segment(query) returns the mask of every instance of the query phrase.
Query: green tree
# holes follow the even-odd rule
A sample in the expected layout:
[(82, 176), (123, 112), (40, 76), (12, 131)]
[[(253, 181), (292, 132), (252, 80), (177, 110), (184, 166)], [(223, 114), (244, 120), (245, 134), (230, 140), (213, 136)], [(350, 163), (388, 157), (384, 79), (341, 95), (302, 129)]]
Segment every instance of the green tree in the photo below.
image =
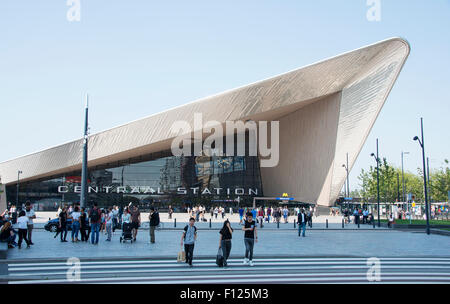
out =
[[(380, 162), (379, 167), (380, 198), (380, 202), (395, 202), (398, 197), (400, 191), (400, 201), (402, 198), (401, 169), (390, 165), (384, 157)], [(366, 201), (376, 202), (377, 198), (377, 174), (376, 167), (370, 166), (368, 171), (362, 169), (360, 174), (358, 177), (360, 184), (359, 184), (361, 188), (359, 192), (361, 198)], [(415, 197), (416, 201), (420, 202), (423, 201), (424, 194), (422, 173), (419, 169), (417, 175), (409, 172), (405, 172), (404, 175), (405, 189), (406, 193), (412, 193)], [(397, 180), (397, 173), (399, 177)]]
[(450, 191), (450, 173), (449, 162), (446, 158), (445, 163), (445, 167), (442, 167), (430, 173), (430, 182), (429, 189), (430, 187), (431, 196), (433, 201), (448, 201), (448, 191)]

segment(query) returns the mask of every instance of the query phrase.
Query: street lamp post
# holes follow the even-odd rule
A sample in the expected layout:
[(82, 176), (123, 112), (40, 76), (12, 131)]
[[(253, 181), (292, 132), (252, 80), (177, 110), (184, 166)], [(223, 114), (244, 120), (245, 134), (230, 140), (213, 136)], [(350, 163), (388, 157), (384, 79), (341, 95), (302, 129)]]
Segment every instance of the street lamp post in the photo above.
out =
[(424, 189), (425, 204), (426, 220), (426, 232), (429, 236), (430, 232), (429, 215), (428, 197), (427, 184), (427, 176), (425, 160), (425, 148), (424, 144), (423, 123), (423, 118), (421, 118), (421, 139), (417, 136), (416, 135), (413, 139), (414, 141), (418, 141), (422, 149), (423, 169)]
[(24, 173), (20, 170), (18, 170), (17, 179), (17, 184), (16, 199), (16, 208), (19, 208), (19, 184), (20, 174)]
[(402, 198), (407, 204), (407, 209), (409, 214), (410, 214), (410, 210), (409, 203), (407, 202), (405, 190), (404, 173), (404, 164), (403, 166), (404, 160), (404, 155), (406, 155), (410, 153), (408, 152), (403, 152), (402, 150), (401, 154), (402, 172)]
[(374, 153), (371, 154), (372, 157), (374, 157), (377, 163), (377, 209), (378, 223), (378, 227), (382, 226), (381, 225), (380, 220), (380, 198), (379, 179), (379, 155), (378, 142), (378, 138), (376, 141), (376, 157)]
[(430, 179), (429, 162), (429, 157), (427, 157), (427, 183), (429, 191), (428, 194), (429, 192), (429, 196), (428, 200), (429, 199), (430, 206), (431, 208), (432, 201), (431, 186)]
[(80, 207), (84, 207), (86, 206), (88, 191), (87, 179), (88, 170), (87, 166), (88, 158), (88, 128), (89, 130), (88, 123), (88, 116), (89, 98), (87, 94), (86, 96), (85, 114), (84, 131), (83, 141), (82, 164), (82, 169), (81, 188), (80, 203)]

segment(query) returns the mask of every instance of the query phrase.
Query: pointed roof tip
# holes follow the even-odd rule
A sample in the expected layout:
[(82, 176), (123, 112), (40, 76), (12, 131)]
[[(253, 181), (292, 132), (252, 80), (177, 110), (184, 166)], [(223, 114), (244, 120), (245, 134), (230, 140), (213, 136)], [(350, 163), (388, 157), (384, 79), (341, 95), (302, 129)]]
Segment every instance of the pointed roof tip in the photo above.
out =
[(89, 96), (90, 95), (86, 94), (85, 99), (85, 108), (88, 108), (89, 106)]

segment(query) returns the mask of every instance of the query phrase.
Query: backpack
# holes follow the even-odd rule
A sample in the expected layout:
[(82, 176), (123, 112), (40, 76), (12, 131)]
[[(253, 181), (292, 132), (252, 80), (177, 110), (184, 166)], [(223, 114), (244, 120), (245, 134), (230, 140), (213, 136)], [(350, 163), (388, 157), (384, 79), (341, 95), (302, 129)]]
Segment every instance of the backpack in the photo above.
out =
[[(184, 228), (184, 233), (185, 231), (184, 238), (185, 240), (186, 237), (186, 233), (188, 229), (189, 225), (186, 225)], [(197, 229), (197, 227), (195, 226), (193, 226), (194, 230), (194, 233), (196, 233)]]
[(156, 220), (156, 226), (159, 226), (160, 222), (160, 220), (159, 213), (157, 212), (155, 212)]
[(96, 210), (92, 209), (91, 211), (90, 218), (92, 222), (98, 222), (100, 218), (99, 214), (99, 210), (98, 209)]

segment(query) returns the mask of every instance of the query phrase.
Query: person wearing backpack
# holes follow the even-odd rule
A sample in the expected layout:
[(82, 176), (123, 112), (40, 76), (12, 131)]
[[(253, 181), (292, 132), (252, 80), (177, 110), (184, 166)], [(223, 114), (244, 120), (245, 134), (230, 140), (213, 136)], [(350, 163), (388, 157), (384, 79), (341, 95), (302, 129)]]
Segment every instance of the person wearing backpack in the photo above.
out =
[(150, 213), (149, 217), (150, 225), (150, 241), (151, 243), (155, 243), (155, 231), (156, 227), (160, 224), (160, 219), (159, 214), (155, 209), (154, 207), (150, 207)]
[(91, 226), (91, 243), (94, 244), (98, 244), (99, 238), (99, 232), (101, 221), (101, 214), (99, 209), (97, 208), (97, 204), (94, 204), (92, 209), (90, 210), (89, 215), (90, 222)]
[(195, 221), (195, 218), (191, 217), (189, 221), (189, 225), (185, 225), (181, 240), (181, 245), (182, 247), (184, 242), (184, 247), (186, 255), (186, 262), (190, 267), (194, 266), (192, 265), (194, 246), (197, 236), (197, 229), (194, 225)]

